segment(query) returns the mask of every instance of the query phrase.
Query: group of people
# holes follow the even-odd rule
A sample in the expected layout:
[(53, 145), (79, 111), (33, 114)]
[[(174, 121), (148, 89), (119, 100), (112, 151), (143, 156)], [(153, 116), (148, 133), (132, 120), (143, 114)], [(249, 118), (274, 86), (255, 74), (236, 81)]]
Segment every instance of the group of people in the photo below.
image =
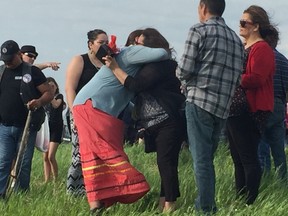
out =
[[(48, 181), (53, 175), (56, 179), (58, 174), (57, 163), (55, 157), (57, 148), (61, 140), (63, 124), (62, 118), (63, 102), (64, 104), (63, 95), (59, 94), (59, 88), (57, 82), (51, 77), (46, 78), (41, 70), (48, 68), (58, 71), (60, 62), (47, 62), (33, 65), (34, 62), (38, 55), (34, 46), (30, 45), (23, 45), (20, 50), (18, 43), (12, 40), (8, 40), (1, 45), (1, 59), (5, 64), (0, 66), (1, 88), (0, 98), (1, 102), (0, 111), (0, 121), (1, 133), (0, 138), (1, 142), (0, 165), (0, 197), (5, 198), (6, 192), (11, 170), (15, 167), (17, 168), (17, 176), (13, 176), (16, 180), (16, 185), (15, 190), (23, 190), (25, 191), (29, 189), (32, 160), (34, 152), (34, 148), (37, 134), (41, 127), (45, 119), (45, 114), (49, 115), (49, 126), (50, 135), (49, 139), (50, 143), (48, 151), (44, 153), (44, 171), (45, 181)], [(22, 134), (27, 133), (23, 130), (28, 117), (28, 113), (29, 109), (31, 113), (31, 118), (27, 143), (21, 142)], [(20, 145), (25, 145), (25, 149), (20, 159), (19, 157), (19, 164), (15, 164)], [(60, 128), (53, 125), (54, 121)]]
[[(79, 138), (79, 149), (81, 158), (78, 162), (78, 169), (82, 168), (87, 196), (91, 211), (98, 211), (116, 202), (129, 203), (136, 201), (149, 191), (149, 186), (144, 176), (129, 163), (128, 157), (125, 153), (123, 147), (124, 123), (120, 118), (123, 111), (137, 91), (143, 91), (150, 88), (143, 86), (139, 90), (135, 89), (145, 73), (146, 80), (151, 79), (150, 84), (152, 86), (165, 80), (167, 91), (180, 96), (180, 103), (172, 105), (172, 109), (179, 107), (184, 100), (180, 92), (180, 83), (175, 75), (176, 63), (170, 59), (170, 50), (168, 41), (155, 29), (146, 29), (133, 31), (130, 36), (131, 41), (120, 53), (116, 55), (112, 71), (99, 60), (94, 62), (95, 74), (81, 89), (77, 94), (73, 91), (74, 101), (68, 101), (76, 127)], [(161, 183), (161, 189), (162, 199), (167, 193), (168, 201), (163, 203), (162, 209), (170, 208), (170, 204), (174, 202), (180, 194), (177, 173), (178, 154), (181, 142), (178, 134), (182, 132), (177, 126), (177, 119), (170, 119), (168, 114), (174, 111), (159, 105), (155, 106), (158, 102), (151, 95), (146, 106), (135, 106), (144, 109), (145, 119), (147, 126), (157, 126), (153, 135), (159, 144), (169, 146), (168, 153), (159, 156), (158, 162), (165, 177)], [(101, 30), (93, 30), (92, 32), (100, 32), (91, 42), (89, 38), (90, 32), (88, 34), (88, 47), (96, 48), (87, 54), (91, 63), (100, 45), (108, 43), (108, 35)], [(146, 75), (147, 69), (141, 76), (141, 70), (145, 71), (147, 64), (141, 69), (145, 63), (165, 60), (166, 68), (172, 66), (170, 71), (164, 70), (156, 77), (154, 72), (152, 77)], [(123, 86), (124, 82), (120, 83), (114, 74), (115, 70), (119, 69), (119, 65), (123, 69), (124, 77), (129, 75), (131, 91)], [(77, 55), (68, 67), (66, 81), (66, 96), (70, 98), (71, 83), (69, 78), (76, 73), (68, 69), (76, 68), (74, 64)], [(172, 137), (172, 145), (165, 142), (167, 134)], [(150, 65), (151, 69), (155, 67), (158, 73), (158, 67)], [(107, 65), (111, 59), (106, 59)], [(173, 145), (176, 139), (176, 149)], [(100, 65), (98, 70), (97, 61)], [(81, 73), (85, 74), (83, 68)]]
[[(262, 174), (266, 170), (263, 158), (270, 158), (270, 152), (265, 155), (263, 149), (271, 148), (272, 154), (281, 179), (285, 180), (287, 173), (286, 157), (284, 149), (286, 92), (288, 87), (288, 60), (275, 49), (279, 39), (277, 28), (271, 24), (267, 11), (253, 4), (243, 12), (240, 22), (240, 34), (244, 41), (231, 29), (227, 26), (222, 16), (225, 9), (225, 0), (200, 0), (198, 8), (199, 23), (191, 27), (185, 45), (184, 52), (178, 64), (173, 57), (173, 50), (160, 32), (153, 28), (137, 29), (129, 35), (125, 47), (112, 56), (108, 55), (100, 59), (95, 56), (100, 47), (108, 44), (115, 49), (115, 44), (110, 42), (105, 31), (98, 29), (88, 31), (88, 53), (74, 56), (67, 67), (65, 89), (67, 102), (70, 112), (72, 135), (72, 161), (67, 178), (67, 192), (76, 195), (87, 195), (91, 214), (97, 215), (115, 203), (131, 203), (137, 201), (149, 191), (150, 187), (144, 175), (131, 165), (123, 147), (125, 126), (123, 120), (123, 113), (132, 99), (134, 104), (133, 116), (144, 131), (145, 151), (156, 152), (160, 177), (159, 196), (159, 211), (170, 212), (176, 210), (176, 201), (180, 194), (180, 188), (178, 176), (178, 160), (182, 142), (187, 140), (192, 155), (194, 172), (198, 193), (195, 203), (195, 209), (206, 214), (215, 213), (217, 209), (215, 198), (215, 183), (216, 177), (213, 160), (222, 128), (226, 127), (230, 150), (235, 170), (235, 186), (237, 197), (242, 197), (248, 205), (253, 204), (257, 196)], [(38, 97), (24, 99), (17, 95), (7, 105), (7, 97), (20, 92), (24, 94), (24, 59), (29, 53), (22, 56), (18, 45), (12, 40), (1, 45), (1, 59), (6, 64), (0, 86), (0, 195), (5, 196), (5, 186), (29, 109), (35, 112), (45, 105), (61, 110), (63, 105), (63, 97), (55, 80), (46, 78), (39, 68), (30, 65), (34, 91), (38, 92)], [(41, 121), (36, 129), (31, 128), (25, 157), (19, 176), (19, 187), (25, 190), (29, 188), (31, 165), (36, 134)], [(45, 179), (49, 180), (50, 170), (57, 178), (57, 165), (53, 159), (50, 164), (45, 164)], [(59, 141), (59, 136), (54, 135), (52, 145), (45, 157), (55, 158), (55, 154)], [(50, 122), (53, 128), (60, 125), (56, 121)], [(186, 112), (183, 116), (183, 106)]]
[[(43, 153), (44, 171), (44, 181), (47, 182), (52, 179), (56, 180), (58, 176), (58, 165), (56, 159), (56, 153), (59, 145), (62, 141), (63, 123), (62, 111), (64, 110), (65, 106), (64, 97), (60, 92), (58, 84), (53, 77), (47, 77), (47, 81), (51, 88), (53, 96), (53, 99), (48, 104), (44, 105), (45, 112), (48, 117), (49, 137), (48, 136), (49, 142), (47, 151)], [(23, 62), (30, 63), (28, 64), (34, 65), (40, 69), (43, 70), (47, 68), (50, 68), (56, 72), (59, 68), (60, 62), (47, 62), (35, 64), (34, 63), (38, 55), (35, 46), (29, 45), (23, 45), (20, 50), (22, 57)]]
[(11, 170), (15, 166), (19, 165), (14, 164), (20, 145), (21, 138), (28, 114), (28, 110), (32, 111), (28, 138), (25, 144), (26, 146), (24, 153), (21, 159), (21, 165), (15, 178), (17, 178), (15, 190), (21, 189), (24, 190), (29, 190), (30, 179), (32, 160), (34, 152), (34, 147), (37, 133), (45, 119), (45, 113), (43, 106), (47, 104), (52, 100), (53, 96), (52, 92), (45, 76), (39, 68), (23, 61), (22, 56), (27, 54), (22, 54), (18, 45), (14, 40), (8, 40), (1, 45), (1, 59), (5, 64), (1, 66), (0, 101), (0, 174), (0, 196), (4, 198), (6, 193), (6, 187), (10, 174)]

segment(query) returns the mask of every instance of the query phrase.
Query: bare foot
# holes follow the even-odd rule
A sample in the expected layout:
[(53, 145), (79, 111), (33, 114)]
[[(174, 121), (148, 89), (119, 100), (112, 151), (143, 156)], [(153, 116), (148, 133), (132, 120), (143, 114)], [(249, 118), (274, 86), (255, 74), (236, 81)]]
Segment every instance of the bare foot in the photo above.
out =
[(103, 214), (101, 213), (105, 210), (105, 206), (104, 203), (101, 202), (97, 200), (98, 201), (94, 201), (89, 203), (90, 207), (90, 215), (98, 216)]
[(170, 213), (175, 211), (176, 209), (176, 202), (165, 202), (164, 207), (162, 212), (165, 213)]
[(89, 203), (90, 209), (101, 208), (103, 205), (100, 201), (96, 200), (97, 201), (93, 201)]

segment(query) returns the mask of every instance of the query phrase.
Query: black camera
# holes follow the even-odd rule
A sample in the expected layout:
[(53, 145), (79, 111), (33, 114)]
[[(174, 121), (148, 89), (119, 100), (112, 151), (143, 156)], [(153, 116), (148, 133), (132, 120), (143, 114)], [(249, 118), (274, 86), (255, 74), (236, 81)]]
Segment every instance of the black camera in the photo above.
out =
[(105, 62), (102, 58), (108, 55), (113, 57), (115, 53), (113, 51), (107, 44), (102, 44), (99, 48), (96, 54), (96, 56), (105, 66)]

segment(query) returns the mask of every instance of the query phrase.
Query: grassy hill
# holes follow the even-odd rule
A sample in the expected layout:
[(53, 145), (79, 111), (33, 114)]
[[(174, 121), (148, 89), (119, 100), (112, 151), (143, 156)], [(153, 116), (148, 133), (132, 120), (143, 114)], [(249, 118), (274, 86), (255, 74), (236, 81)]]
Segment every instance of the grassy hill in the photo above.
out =
[[(85, 197), (72, 197), (66, 194), (66, 178), (67, 172), (71, 159), (71, 145), (68, 143), (60, 145), (57, 154), (57, 159), (59, 167), (59, 179), (55, 182), (44, 184), (42, 154), (36, 150), (34, 155), (31, 182), (31, 191), (26, 194), (12, 194), (8, 203), (0, 202), (0, 211), (2, 216), (55, 216), (69, 216), (84, 216), (89, 215), (89, 208)], [(270, 175), (263, 177), (260, 189), (260, 193), (255, 203), (250, 206), (246, 206), (242, 200), (235, 200), (234, 183), (234, 170), (230, 154), (225, 144), (220, 144), (215, 159), (215, 166), (217, 182), (216, 185), (216, 200), (219, 210), (216, 216), (238, 215), (261, 216), (265, 215), (274, 216), (287, 215), (288, 204), (287, 199), (288, 186), (278, 181), (274, 172)], [(118, 204), (111, 207), (102, 215), (133, 216), (149, 216), (157, 214), (157, 205), (159, 186), (159, 178), (155, 154), (145, 154), (141, 144), (132, 146), (126, 146), (125, 150), (129, 156), (131, 163), (141, 171), (146, 177), (151, 187), (150, 191), (147, 195), (137, 202), (129, 205)], [(187, 148), (183, 148), (181, 152), (179, 163), (179, 174), (181, 190), (181, 197), (177, 200), (178, 210), (170, 215), (188, 216), (195, 215), (194, 207), (193, 203), (196, 196), (196, 190), (193, 172), (191, 154)]]

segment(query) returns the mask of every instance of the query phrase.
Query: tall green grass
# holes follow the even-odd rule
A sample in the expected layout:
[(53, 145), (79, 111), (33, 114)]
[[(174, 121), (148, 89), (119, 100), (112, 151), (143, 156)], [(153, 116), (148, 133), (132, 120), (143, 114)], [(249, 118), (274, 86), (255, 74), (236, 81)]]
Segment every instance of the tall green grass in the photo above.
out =
[[(42, 154), (36, 150), (34, 155), (31, 182), (31, 190), (26, 194), (12, 194), (8, 202), (0, 202), (0, 215), (5, 216), (62, 216), (83, 216), (89, 215), (89, 208), (85, 197), (73, 197), (66, 194), (66, 178), (67, 172), (71, 159), (71, 144), (60, 144), (57, 154), (57, 159), (59, 167), (59, 179), (55, 182), (44, 184)], [(262, 178), (260, 193), (255, 203), (250, 206), (246, 206), (243, 201), (235, 199), (234, 184), (234, 177), (233, 164), (228, 150), (225, 144), (221, 144), (219, 147), (215, 156), (215, 167), (217, 179), (216, 186), (216, 200), (219, 210), (217, 215), (222, 216), (232, 215), (239, 216), (261, 216), (266, 215), (273, 216), (288, 215), (287, 186), (278, 180), (275, 174), (269, 175)], [(157, 206), (159, 186), (159, 178), (155, 154), (145, 154), (143, 150), (143, 145), (135, 145), (133, 146), (126, 146), (125, 150), (129, 156), (130, 162), (142, 172), (146, 177), (151, 187), (150, 191), (147, 195), (137, 202), (129, 205), (117, 204), (109, 208), (103, 215), (128, 216), (150, 216), (157, 213)], [(178, 210), (170, 215), (186, 216), (195, 215), (194, 206), (194, 200), (197, 194), (192, 166), (191, 154), (187, 148), (183, 148), (180, 155), (179, 166), (179, 174), (181, 190), (181, 196), (177, 202)]]

